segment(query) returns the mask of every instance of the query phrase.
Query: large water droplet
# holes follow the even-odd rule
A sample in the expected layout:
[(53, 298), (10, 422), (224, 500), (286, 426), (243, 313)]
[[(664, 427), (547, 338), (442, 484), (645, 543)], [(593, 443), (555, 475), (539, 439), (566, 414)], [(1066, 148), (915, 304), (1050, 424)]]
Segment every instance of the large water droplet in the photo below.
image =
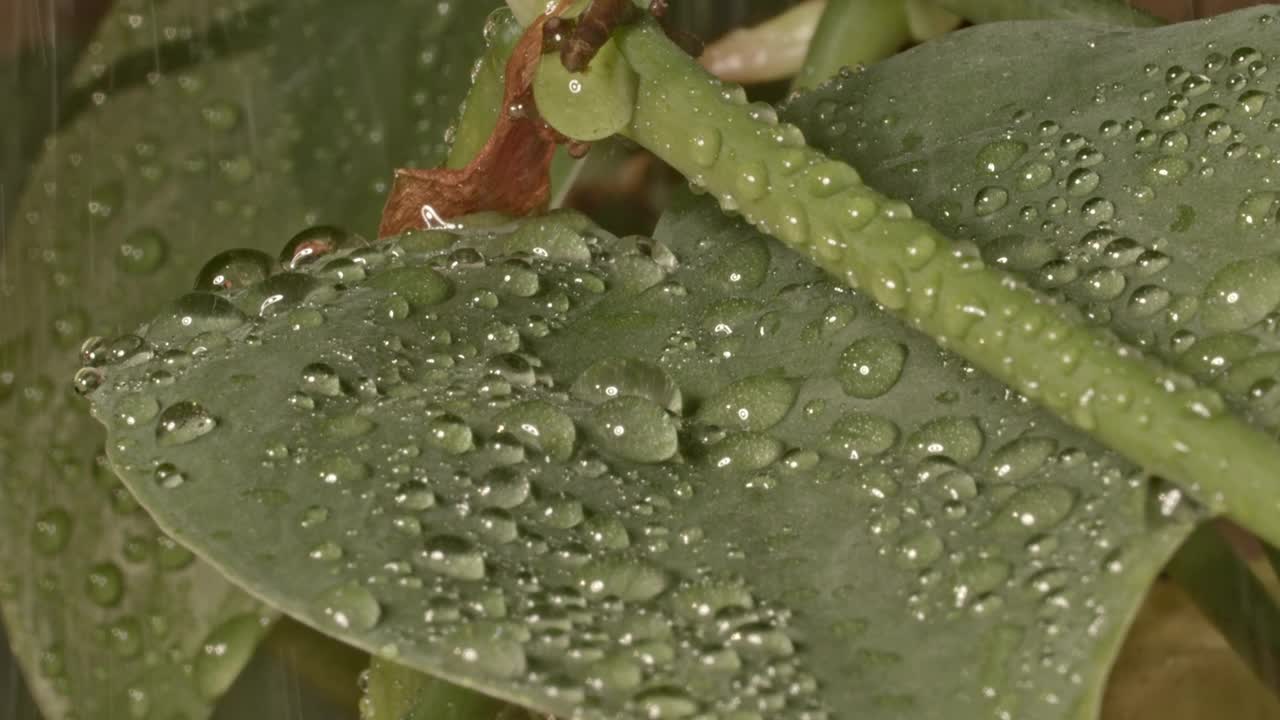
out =
[(822, 440), (822, 449), (827, 455), (850, 460), (863, 460), (886, 452), (894, 447), (899, 437), (898, 427), (893, 421), (883, 416), (860, 412), (852, 412), (842, 417), (833, 424)]
[(605, 451), (624, 459), (646, 463), (663, 461), (673, 456), (678, 448), (678, 435), (676, 421), (667, 411), (650, 401), (640, 397), (623, 396), (602, 403), (592, 411), (589, 422), (594, 437)]
[(1008, 169), (1024, 155), (1029, 147), (1023, 142), (1011, 139), (1002, 139), (987, 144), (977, 153), (977, 165), (980, 170), (989, 173), (998, 174)]
[(155, 432), (158, 446), (167, 447), (189, 443), (211, 432), (218, 425), (215, 419), (201, 404), (191, 401), (180, 401), (166, 408), (159, 416)]
[(281, 265), (285, 270), (292, 271), (305, 267), (353, 243), (353, 237), (344, 229), (327, 225), (321, 225), (308, 228), (300, 232), (288, 241), (282, 249), (279, 258)]
[(840, 357), (837, 374), (845, 393), (858, 398), (869, 399), (883, 395), (893, 388), (902, 374), (907, 355), (907, 348), (896, 341), (886, 337), (872, 336), (857, 340), (844, 351)]
[(644, 398), (673, 413), (680, 414), (683, 404), (682, 394), (674, 379), (663, 369), (650, 363), (628, 358), (610, 358), (594, 363), (578, 377), (570, 389), (575, 396), (592, 403), (597, 404), (620, 397), (630, 396)]
[(432, 571), (460, 580), (475, 581), (484, 579), (486, 575), (485, 561), (482, 552), (468, 540), (454, 535), (438, 535), (428, 540), (415, 557), (420, 565)]
[(319, 603), (320, 609), (334, 625), (343, 630), (366, 631), (373, 629), (380, 621), (382, 614), (382, 607), (370, 591), (362, 585), (353, 582), (334, 587), (321, 597)]
[(662, 569), (644, 561), (611, 557), (607, 559), (590, 562), (581, 569), (578, 576), (578, 583), (584, 592), (593, 597), (615, 597), (628, 602), (644, 602), (661, 594), (667, 588), (668, 576)]
[(1280, 305), (1280, 257), (1269, 255), (1230, 263), (1219, 270), (1206, 286), (1203, 292), (1201, 307), (1201, 318), (1207, 329), (1217, 332), (1243, 330), (1255, 325)]
[(232, 249), (215, 256), (204, 265), (196, 279), (195, 290), (209, 292), (229, 290), (241, 290), (264, 281), (270, 275), (273, 264), (271, 257), (261, 251), (249, 249)]
[(754, 431), (767, 430), (781, 421), (793, 406), (796, 396), (796, 387), (790, 380), (776, 375), (766, 374), (739, 380), (724, 388), (707, 400), (698, 417), (700, 422), (723, 427)]

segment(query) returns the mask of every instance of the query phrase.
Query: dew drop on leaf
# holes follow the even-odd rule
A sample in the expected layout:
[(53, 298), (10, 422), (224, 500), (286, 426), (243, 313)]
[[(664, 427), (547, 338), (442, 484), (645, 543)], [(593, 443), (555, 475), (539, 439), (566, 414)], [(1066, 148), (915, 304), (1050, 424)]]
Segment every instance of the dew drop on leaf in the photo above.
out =
[(589, 418), (589, 427), (596, 440), (605, 451), (622, 459), (645, 463), (660, 462), (673, 456), (678, 448), (678, 435), (676, 421), (667, 411), (647, 399), (631, 396), (623, 396), (602, 403), (593, 410)]
[(216, 255), (205, 264), (198, 274), (195, 284), (196, 291), (214, 292), (242, 290), (262, 282), (269, 277), (274, 263), (269, 255), (261, 251), (249, 249), (232, 249)]
[(900, 343), (884, 336), (869, 336), (857, 340), (844, 351), (839, 359), (838, 378), (846, 394), (863, 399), (872, 399), (883, 395), (893, 388), (902, 374), (906, 361), (907, 349)]
[(456, 579), (470, 581), (482, 580), (487, 575), (483, 553), (471, 542), (461, 537), (453, 535), (438, 535), (426, 541), (423, 547), (415, 556), (419, 564), (429, 570)]
[(793, 382), (777, 375), (765, 374), (743, 379), (730, 384), (708, 399), (698, 416), (700, 422), (722, 427), (754, 431), (766, 430), (781, 422), (794, 405), (797, 389)]
[(336, 586), (322, 595), (318, 603), (323, 614), (337, 627), (344, 630), (367, 631), (378, 625), (382, 615), (382, 607), (370, 591), (362, 585), (353, 582)]
[(215, 418), (201, 405), (193, 401), (180, 401), (166, 408), (158, 418), (155, 432), (157, 444), (164, 448), (189, 443), (213, 431), (217, 424)]

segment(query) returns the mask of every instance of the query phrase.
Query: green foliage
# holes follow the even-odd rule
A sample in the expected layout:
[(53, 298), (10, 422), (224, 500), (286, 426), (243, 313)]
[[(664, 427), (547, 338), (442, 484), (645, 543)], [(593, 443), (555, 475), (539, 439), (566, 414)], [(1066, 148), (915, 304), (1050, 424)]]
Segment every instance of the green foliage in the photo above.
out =
[[(189, 288), (203, 259), (231, 246), (270, 246), (321, 216), (361, 230), (375, 228), (384, 184), (395, 164), (438, 162), (443, 130), (455, 117), (470, 65), (481, 45), (478, 30), (491, 3), (459, 3), (442, 15), (436, 3), (398, 2), (372, 15), (351, 4), (308, 2), (153, 3), (123, 2), (109, 15), (62, 99), (63, 126), (33, 170), (21, 205), (3, 210), (9, 226), (0, 269), (0, 553), (5, 559), (0, 595), (7, 631), (34, 693), (49, 718), (204, 717), (249, 656), (272, 613), (229, 584), (221, 575), (161, 533), (100, 460), (104, 438), (69, 385), (85, 335), (120, 333), (163, 299)], [(128, 352), (128, 342), (92, 345), (94, 353)], [(437, 38), (454, 34), (446, 48)]]
[[(548, 712), (630, 716), (707, 711), (786, 716), (853, 708), (864, 717), (975, 717), (1000, 709), (1048, 714), (1095, 706), (1110, 658), (1143, 592), (1197, 515), (1189, 506), (1167, 517), (1136, 470), (887, 317), (864, 297), (842, 290), (795, 254), (701, 203), (667, 216), (656, 240), (614, 238), (569, 214), (521, 223), (500, 234), (412, 234), (375, 247), (343, 249), (234, 294), (185, 298), (150, 324), (138, 359), (108, 364), (93, 408), (109, 429), (112, 464), (162, 525), (276, 608), (394, 661)], [(146, 382), (165, 354), (194, 343), (204, 349), (163, 388)], [(130, 424), (117, 418), (146, 407), (147, 419)]]
[[(1201, 528), (1171, 567), (1257, 667), (1274, 661), (1272, 637), (1231, 607), (1268, 600), (1252, 576), (1220, 592), (1202, 583), (1240, 569), (1202, 523), (1225, 510), (1271, 540), (1278, 537), (1280, 262), (1269, 245), (1280, 222), (1280, 196), (1267, 189), (1280, 123), (1267, 74), (1275, 11), (1254, 10), (1203, 25), (1139, 32), (1060, 23), (1009, 24), (951, 35), (795, 98), (779, 114), (706, 76), (650, 23), (624, 31), (582, 76), (545, 59), (537, 85), (539, 114), (570, 136), (590, 141), (619, 131), (651, 149), (718, 201), (681, 196), (652, 237), (616, 237), (574, 213), (409, 234), (374, 245), (336, 226), (373, 228), (391, 166), (439, 163), (489, 3), (399, 3), (382, 11), (318, 0), (193, 10), (128, 0), (113, 15), (75, 81), (70, 122), (35, 171), (0, 276), (0, 295), (23, 304), (0, 325), (0, 411), (0, 544), (10, 566), (0, 597), (16, 651), (49, 715), (203, 718), (243, 668), (278, 610), (375, 656), (362, 685), (367, 719), (515, 716), (529, 710), (578, 717), (1096, 718), (1112, 663), (1146, 592), (1179, 546)], [(483, 143), (501, 102), (503, 64), (519, 29), (506, 11), (493, 15), (449, 163), (458, 166)], [(887, 2), (882, 25), (841, 21), (856, 4), (833, 2), (806, 67), (819, 76), (871, 45), (838, 43), (846, 24), (891, 47), (914, 25), (951, 22), (920, 3)], [(1150, 23), (1118, 2), (938, 3), (977, 20), (1033, 15)], [(108, 431), (105, 447), (66, 388), (77, 338), (93, 331), (117, 337), (87, 342), (75, 383)], [(147, 307), (162, 312), (128, 335)]]
[[(1187, 488), (1216, 511), (1224, 511), (1272, 543), (1280, 539), (1274, 469), (1280, 466), (1280, 443), (1233, 412), (1222, 394), (1134, 349), (1122, 346), (1073, 305), (1052, 303), (1002, 268), (988, 266), (972, 242), (958, 243), (916, 216), (910, 206), (865, 185), (855, 169), (808, 147), (799, 127), (779, 122), (771, 107), (747, 105), (739, 88), (727, 88), (701, 71), (651, 25), (623, 30), (618, 42), (642, 82), (629, 135), (760, 228), (775, 235), (851, 286), (860, 288), (908, 323), (1153, 471)], [(1184, 50), (1190, 35), (1239, 46), (1233, 54), (1238, 67), (1260, 60), (1248, 43), (1264, 39), (1276, 17), (1262, 10), (1234, 14), (1205, 25), (1123, 33), (1082, 25), (1008, 26), (964, 34), (943, 45), (968, 58), (993, 42), (989, 35), (1009, 32), (1011, 47), (1023, 46), (1028, 57), (1022, 82), (1005, 89), (1014, 73), (998, 70), (1004, 111), (1017, 113), (1017, 87), (1038, 98), (1045, 71), (1081, 65), (1081, 55), (1146, 48), (1187, 64), (1198, 62), (1203, 52)], [(1273, 257), (1232, 257), (1204, 288), (1202, 319), (1212, 333), (1260, 327), (1280, 300), (1270, 282)], [(1139, 194), (1157, 194), (1151, 186), (1177, 185), (1195, 168), (1181, 154), (1187, 135), (1175, 129), (1190, 117), (1183, 107), (1171, 104), (1152, 111), (1172, 142), (1133, 173)], [(1116, 202), (1095, 194), (1101, 157), (1085, 152), (1063, 183), (1067, 194), (1086, 203), (1079, 211), (1095, 227), (1114, 219)], [(1070, 90), (1087, 83), (1118, 93), (1123, 81), (1156, 84), (1159, 65), (1135, 67), (1131, 57), (1110, 53)], [(854, 106), (828, 99), (811, 106), (813, 121), (833, 139), (853, 141), (839, 116), (899, 102), (891, 90), (880, 86), (874, 98)], [(916, 71), (949, 78), (939, 93), (965, 87), (955, 104), (975, 108), (978, 92), (947, 72), (958, 60), (950, 56), (946, 65), (912, 66), (895, 86), (916, 92)], [(1125, 289), (1126, 277), (1113, 266), (1088, 277), (1081, 302), (1110, 300)], [(970, 168), (1019, 159), (1026, 149), (1021, 141), (988, 137), (981, 154), (966, 157)], [(969, 212), (982, 219), (1008, 207), (1009, 189), (991, 184), (973, 194)], [(1250, 117), (1261, 112), (1270, 94), (1247, 86), (1241, 75), (1234, 110)], [(1235, 223), (1245, 208), (1267, 218), (1274, 194), (1255, 188), (1230, 217)], [(1158, 95), (1154, 92), (1118, 97), (1106, 112), (1138, 110)], [(1177, 82), (1211, 89), (1210, 77), (1196, 77), (1177, 63), (1170, 69)], [(1152, 208), (1166, 207), (1177, 194), (1162, 191)], [(940, 113), (912, 116), (933, 128)], [(1135, 260), (1145, 247), (1129, 238)], [(1257, 152), (1269, 158), (1268, 133)], [(1193, 201), (1183, 213), (1194, 218), (1199, 208)], [(1102, 106), (1106, 90), (1090, 96)], [(1192, 312), (1185, 305), (1175, 318)]]

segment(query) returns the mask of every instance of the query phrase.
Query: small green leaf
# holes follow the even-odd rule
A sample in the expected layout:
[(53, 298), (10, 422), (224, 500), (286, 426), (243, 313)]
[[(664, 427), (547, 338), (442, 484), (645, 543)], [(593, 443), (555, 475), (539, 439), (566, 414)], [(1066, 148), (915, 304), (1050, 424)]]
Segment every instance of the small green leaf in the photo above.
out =
[[(897, 322), (775, 242), (699, 203), (667, 215), (656, 239), (616, 239), (567, 213), (526, 222), (504, 233), (464, 232), (447, 248), (439, 232), (407, 235), (370, 248), (336, 248), (299, 270), (313, 291), (202, 335), (202, 351), (161, 387), (146, 380), (174, 350), (189, 344), (189, 330), (158, 322), (143, 330), (145, 357), (105, 365), (93, 410), (109, 429), (112, 464), (162, 524), (249, 590), (296, 618), (399, 664), (547, 712), (605, 718), (740, 713), (742, 717), (801, 717), (841, 711), (869, 718), (984, 718), (1000, 712), (1044, 718), (1076, 717), (1096, 711), (1111, 659), (1146, 588), (1201, 514), (1191, 503), (1164, 514), (1141, 473)], [(120, 422), (118, 409), (142, 402), (211, 418), (212, 429), (181, 443), (161, 443), (164, 425)], [(436, 305), (410, 303), (378, 278), (429, 270), (454, 289)], [(842, 377), (865, 366), (875, 389), (847, 394)], [(357, 260), (368, 277), (339, 283), (331, 269)], [(232, 305), (262, 294), (250, 288), (223, 294)], [(724, 284), (723, 277), (753, 276), (763, 256), (758, 281)], [(162, 466), (184, 477), (177, 485), (156, 476)]]
[(609, 42), (604, 45), (592, 60), (588, 69), (580, 73), (572, 73), (565, 69), (558, 54), (546, 54), (540, 62), (534, 85), (534, 92), (539, 112), (555, 127), (562, 128), (573, 138), (584, 141), (600, 140), (618, 133), (630, 123), (634, 107), (638, 80), (618, 51), (616, 44)]
[[(143, 309), (191, 289), (199, 275), (201, 290), (247, 282), (278, 263), (257, 250), (223, 257), (216, 272), (200, 275), (200, 263), (218, 251), (235, 246), (280, 248), (279, 238), (326, 217), (374, 228), (394, 164), (442, 160), (445, 131), (464, 89), (469, 64), (481, 49), (480, 22), (495, 2), (391, 3), (378, 14), (350, 4), (303, 1), (172, 3), (123, 0), (108, 15), (59, 102), (65, 125), (45, 146), (21, 202), (0, 212), (8, 226), (0, 262), (0, 553), (0, 609), (27, 682), (49, 718), (204, 717), (252, 653), (272, 614), (160, 531), (103, 463), (103, 437), (68, 380), (82, 361), (77, 350), (88, 334), (115, 334), (139, 321)], [(171, 441), (200, 436), (209, 422), (139, 401), (119, 408), (139, 423), (173, 422)], [(239, 312), (210, 295), (190, 295), (165, 322), (200, 316), (214, 324), (235, 322)], [(137, 348), (128, 341), (86, 345), (89, 356), (129, 355)], [(183, 470), (156, 467), (156, 482), (179, 486), (191, 479)], [(92, 370), (77, 377), (75, 386), (85, 392), (99, 380)], [(259, 492), (253, 502), (276, 502), (270, 492)]]

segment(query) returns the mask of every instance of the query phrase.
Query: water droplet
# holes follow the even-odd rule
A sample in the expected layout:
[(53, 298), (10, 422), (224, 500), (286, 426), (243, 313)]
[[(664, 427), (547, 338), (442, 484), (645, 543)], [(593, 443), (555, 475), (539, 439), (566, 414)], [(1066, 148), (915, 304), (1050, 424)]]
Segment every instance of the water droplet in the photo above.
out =
[(169, 447), (189, 443), (211, 432), (217, 426), (217, 420), (201, 405), (192, 401), (181, 401), (168, 407), (160, 414), (155, 431), (157, 444), (162, 447)]
[(996, 186), (991, 186), (981, 189), (976, 195), (974, 201), (974, 211), (977, 216), (981, 217), (993, 214), (1007, 206), (1009, 199), (1009, 194), (1006, 189)]
[(991, 523), (991, 529), (1004, 532), (1042, 532), (1056, 526), (1068, 517), (1076, 503), (1076, 493), (1073, 489), (1060, 485), (1049, 483), (1042, 483), (1020, 489), (1009, 498), (995, 515)]
[(904, 538), (897, 546), (897, 555), (900, 565), (911, 568), (923, 568), (931, 565), (944, 553), (945, 545), (939, 536), (931, 530), (922, 530)]
[(1238, 106), (1245, 115), (1252, 117), (1260, 114), (1267, 103), (1269, 97), (1266, 93), (1255, 90), (1251, 90), (1241, 94), (1237, 101)]
[(436, 502), (435, 496), (426, 483), (420, 480), (412, 480), (401, 484), (397, 489), (394, 496), (394, 500), (397, 506), (405, 510), (420, 511), (428, 509), (435, 506)]
[(659, 462), (672, 457), (678, 449), (678, 435), (676, 422), (668, 412), (651, 401), (639, 397), (625, 396), (609, 400), (599, 405), (592, 411), (589, 422), (595, 438), (604, 450), (623, 459), (646, 463)]
[(940, 455), (962, 464), (971, 462), (977, 458), (981, 452), (985, 438), (977, 420), (972, 417), (958, 416), (949, 416), (930, 420), (916, 430), (909, 438), (908, 444), (919, 457)]
[(699, 422), (723, 427), (754, 431), (767, 430), (781, 421), (793, 406), (796, 396), (796, 387), (791, 381), (776, 375), (759, 375), (735, 382), (722, 389), (706, 401), (698, 416)]
[(178, 338), (191, 338), (204, 333), (226, 333), (242, 326), (249, 319), (232, 302), (216, 294), (201, 292), (193, 292), (183, 296), (175, 302), (168, 314), (161, 317), (153, 323), (152, 332)]
[(1020, 170), (1017, 179), (1018, 190), (1027, 191), (1039, 189), (1050, 182), (1053, 177), (1053, 171), (1050, 166), (1042, 162), (1030, 162)]
[(885, 394), (895, 386), (902, 374), (907, 356), (907, 350), (905, 346), (890, 338), (879, 336), (871, 336), (857, 340), (843, 352), (839, 360), (837, 375), (846, 394), (863, 399), (872, 399)]
[(353, 237), (344, 229), (327, 225), (321, 225), (308, 228), (298, 233), (285, 244), (279, 256), (279, 262), (285, 271), (294, 271), (310, 265), (318, 260), (354, 243)]
[(1094, 191), (1100, 183), (1101, 179), (1097, 172), (1086, 168), (1081, 168), (1072, 172), (1068, 177), (1066, 183), (1066, 187), (1068, 194), (1075, 196), (1085, 195)]
[(719, 158), (722, 145), (722, 134), (717, 128), (701, 128), (695, 131), (691, 139), (691, 156), (698, 165), (704, 168), (711, 168)]
[(340, 629), (361, 632), (373, 629), (381, 620), (382, 607), (370, 591), (362, 585), (353, 582), (334, 587), (322, 595), (319, 604), (320, 609), (333, 625)]
[(760, 237), (752, 237), (730, 245), (707, 269), (707, 275), (722, 288), (729, 291), (738, 291), (758, 288), (768, 276), (771, 255), (767, 244)]
[(1280, 194), (1269, 191), (1249, 193), (1238, 207), (1236, 217), (1238, 226), (1242, 229), (1259, 229), (1274, 222), (1277, 217), (1277, 207), (1280, 202)]
[(668, 587), (668, 576), (663, 570), (649, 563), (640, 560), (612, 557), (590, 562), (579, 571), (578, 584), (584, 592), (593, 597), (615, 597), (627, 602), (643, 602), (658, 596)]
[(184, 473), (174, 465), (170, 463), (162, 463), (155, 468), (154, 475), (154, 480), (157, 485), (166, 489), (174, 489), (183, 485), (187, 479)]
[(1147, 181), (1154, 185), (1174, 183), (1186, 176), (1191, 171), (1191, 164), (1185, 159), (1178, 156), (1168, 156), (1156, 160), (1149, 165), (1146, 173)]
[(466, 453), (474, 447), (474, 441), (471, 427), (461, 418), (451, 414), (444, 414), (430, 420), (427, 425), (428, 440), (433, 444), (448, 453), (456, 455)]
[(998, 174), (1013, 166), (1027, 151), (1027, 145), (1021, 141), (1010, 139), (1002, 139), (985, 145), (977, 154), (977, 163), (979, 170), (989, 173)]
[(782, 455), (783, 447), (781, 442), (767, 435), (756, 433), (732, 433), (707, 448), (706, 460), (714, 469), (744, 472), (760, 470), (774, 463)]
[(414, 307), (429, 307), (440, 303), (450, 298), (454, 292), (453, 284), (449, 279), (429, 267), (405, 267), (384, 271), (376, 275), (368, 282), (369, 286), (380, 288), (394, 293), (410, 303)]
[(483, 505), (507, 509), (518, 507), (528, 498), (531, 490), (530, 484), (527, 478), (513, 469), (500, 467), (490, 471), (485, 475), (482, 483), (477, 490), (478, 502)]
[(576, 430), (570, 417), (550, 403), (535, 400), (516, 405), (503, 412), (497, 418), (499, 433), (509, 433), (526, 445), (541, 451), (559, 461), (568, 460), (572, 455), (576, 440)]
[(485, 578), (486, 570), (484, 557), (480, 550), (468, 540), (454, 535), (437, 535), (427, 541), (415, 557), (419, 564), (432, 571), (458, 580), (477, 581)]
[(303, 368), (301, 374), (301, 389), (309, 394), (333, 397), (342, 395), (341, 381), (336, 371), (329, 365), (322, 363), (312, 363)]
[(1201, 301), (1201, 320), (1210, 331), (1221, 332), (1247, 329), (1258, 323), (1280, 305), (1280, 257), (1268, 255), (1230, 263), (1219, 270), (1205, 287)]
[(1057, 450), (1057, 442), (1050, 438), (1036, 437), (1023, 437), (1006, 444), (993, 454), (990, 461), (991, 473), (1003, 482), (1017, 482), (1033, 474), (1041, 468)]
[(216, 255), (203, 266), (196, 280), (195, 287), (197, 291), (215, 292), (219, 291), (240, 290), (261, 283), (270, 276), (273, 263), (271, 257), (265, 253), (250, 249), (232, 249)]
[(894, 447), (899, 437), (898, 426), (891, 420), (882, 416), (868, 413), (852, 412), (835, 421), (823, 439), (822, 446), (824, 453), (838, 458), (852, 460), (863, 460), (886, 452)]
[(572, 385), (571, 392), (577, 397), (594, 404), (626, 396), (644, 398), (673, 413), (679, 414), (682, 410), (683, 402), (681, 391), (672, 377), (663, 369), (653, 364), (629, 358), (609, 358), (595, 363), (585, 370)]

